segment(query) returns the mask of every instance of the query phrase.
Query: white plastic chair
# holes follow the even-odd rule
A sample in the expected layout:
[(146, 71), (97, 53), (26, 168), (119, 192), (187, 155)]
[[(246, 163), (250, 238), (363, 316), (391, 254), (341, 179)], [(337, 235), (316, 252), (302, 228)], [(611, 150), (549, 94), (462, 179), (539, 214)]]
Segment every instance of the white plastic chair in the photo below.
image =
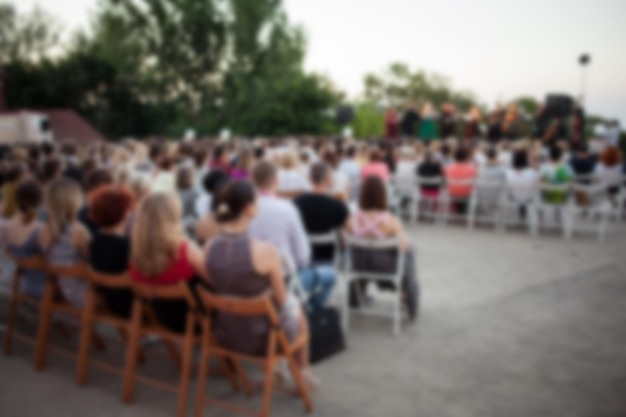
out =
[(467, 223), (468, 228), (473, 229), (475, 225), (476, 221), (487, 222), (492, 223), (496, 228), (500, 228), (502, 223), (501, 218), (500, 201), (502, 200), (505, 187), (504, 180), (484, 179), (479, 178), (475, 181), (471, 196), (468, 210)]
[[(442, 214), (442, 223), (445, 227), (450, 219), (468, 220), (469, 209), (473, 202), (471, 201), (474, 197), (475, 179), (459, 180), (451, 180), (447, 179), (440, 199), (443, 208), (441, 212)], [(472, 190), (470, 195), (467, 197), (459, 197), (451, 195), (449, 191), (451, 187), (458, 187), (460, 186), (470, 186)], [(466, 212), (457, 214), (452, 212), (454, 203), (459, 203), (463, 201), (466, 205)]]
[[(423, 177), (417, 177), (416, 184), (416, 196), (415, 203), (411, 208), (410, 218), (412, 222), (417, 222), (421, 216), (425, 218), (431, 218), (436, 221), (440, 221), (444, 218), (441, 216), (442, 210), (442, 204), (443, 186), (446, 180), (442, 177), (427, 178)], [(439, 193), (437, 197), (425, 195), (422, 188), (426, 186), (433, 186), (440, 187)]]
[[(562, 184), (558, 184), (540, 183), (539, 187), (540, 193), (537, 205), (538, 221), (538, 232), (543, 228), (548, 229), (552, 228), (561, 229), (562, 234), (566, 238), (571, 235), (571, 219), (572, 187), (569, 182)], [(549, 192), (554, 197), (560, 194), (563, 200), (559, 202), (553, 202), (547, 201), (546, 197)]]
[[(605, 240), (608, 221), (611, 214), (616, 213), (618, 209), (613, 207), (609, 200), (605, 186), (598, 183), (590, 184), (571, 184), (572, 197), (567, 207), (567, 230), (565, 236), (567, 238), (572, 238), (577, 231), (590, 231), (595, 229), (599, 241)], [(587, 205), (580, 205), (575, 197), (578, 194), (586, 196)], [(584, 216), (588, 219), (588, 224), (581, 224), (578, 220)]]
[[(533, 184), (531, 188), (515, 185), (505, 183), (505, 190), (503, 194), (499, 205), (500, 215), (500, 224), (499, 228), (503, 231), (506, 231), (508, 225), (520, 225), (519, 214), (520, 207), (524, 209), (526, 213), (526, 217), (523, 221), (525, 222), (531, 236), (538, 236), (538, 221), (537, 202), (539, 198), (539, 184)], [(518, 201), (515, 197), (515, 191), (518, 189), (525, 194), (530, 194), (530, 199), (523, 201)], [(513, 211), (517, 221), (509, 222), (509, 215)]]
[(321, 245), (333, 245), (333, 257), (332, 264), (338, 272), (340, 264), (338, 233), (334, 230), (330, 231), (330, 232), (322, 234), (311, 234), (307, 235), (309, 243), (311, 247)]
[[(350, 287), (352, 283), (362, 279), (370, 280), (378, 282), (387, 282), (392, 283), (401, 293), (402, 285), (402, 275), (405, 267), (406, 257), (402, 249), (398, 238), (383, 239), (355, 238), (346, 234), (345, 238), (347, 247), (347, 252), (344, 275), (345, 289), (344, 304), (342, 309), (343, 319), (343, 324), (346, 331), (349, 329), (350, 303)], [(365, 249), (370, 251), (395, 249), (397, 253), (397, 257), (395, 270), (388, 273), (384, 273), (368, 271), (360, 271), (355, 269), (352, 257), (352, 250), (356, 248)], [(392, 317), (393, 323), (393, 332), (396, 336), (400, 334), (401, 321), (402, 317), (402, 301), (399, 293), (393, 300), (393, 308), (391, 312), (385, 312), (361, 306), (357, 312), (364, 314)]]
[(418, 192), (418, 185), (416, 177), (406, 178), (407, 177), (399, 178), (395, 177), (393, 181), (395, 191), (399, 204), (406, 202), (408, 210), (408, 214), (410, 221), (414, 220), (415, 207), (419, 199)]

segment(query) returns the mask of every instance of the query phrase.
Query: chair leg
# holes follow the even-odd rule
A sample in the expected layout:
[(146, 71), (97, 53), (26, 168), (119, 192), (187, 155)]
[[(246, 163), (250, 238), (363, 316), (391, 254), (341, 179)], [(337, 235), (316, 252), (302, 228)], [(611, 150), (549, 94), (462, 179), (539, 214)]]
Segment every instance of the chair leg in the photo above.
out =
[(42, 301), (40, 305), (39, 323), (37, 332), (34, 365), (35, 370), (41, 370), (45, 368), (46, 364), (46, 358), (49, 335), (53, 311), (53, 307), (55, 288), (53, 281), (49, 279), (46, 282)]
[(277, 338), (276, 331), (272, 330), (269, 337), (268, 346), (268, 357), (264, 364), (264, 371), (265, 375), (264, 390), (262, 406), (260, 417), (269, 417), (270, 413), (274, 382), (274, 370), (276, 363), (275, 357), (277, 348)]
[(260, 414), (261, 417), (269, 417), (271, 408), (271, 403), (273, 394), (274, 380), (275, 379), (274, 370), (276, 364), (274, 360), (272, 354), (272, 359), (268, 360), (265, 367), (265, 377), (264, 390), (263, 403), (262, 410)]
[[(286, 353), (286, 358), (292, 375), (298, 391), (298, 393), (302, 400), (304, 405), (307, 412), (313, 412), (313, 404), (311, 399), (310, 394), (306, 385), (300, 369), (299, 368), (292, 353)], [(287, 344), (285, 339), (284, 345)]]
[(209, 375), (210, 348), (209, 345), (210, 323), (208, 318), (203, 318), (202, 323), (202, 346), (199, 361), (200, 359), (197, 387), (197, 393), (195, 411), (195, 417), (202, 417), (204, 406), (204, 399), (206, 390), (206, 386)]
[(95, 306), (94, 290), (90, 289), (87, 295), (87, 298), (81, 322), (81, 327), (76, 376), (76, 383), (79, 385), (83, 385), (86, 380), (93, 330), (93, 317)]
[(122, 401), (127, 404), (133, 402), (136, 369), (137, 363), (137, 352), (139, 344), (139, 340), (141, 331), (142, 307), (142, 303), (139, 299), (135, 299), (133, 303), (131, 325), (128, 344), (127, 345), (123, 382)]
[(393, 332), (396, 337), (400, 335), (401, 320), (402, 312), (402, 306), (401, 297), (397, 295), (396, 300), (394, 306), (393, 328)]
[(190, 311), (187, 316), (185, 336), (183, 343), (182, 365), (180, 381), (177, 413), (177, 417), (184, 417), (186, 413), (188, 393), (189, 384), (191, 373), (191, 364), (193, 352), (193, 340), (196, 323), (195, 316)]
[(252, 385), (247, 377), (245, 371), (241, 365), (241, 363), (237, 358), (232, 358), (231, 361), (240, 380), (244, 391), (248, 397), (252, 397), (254, 392), (253, 391)]
[(12, 342), (15, 323), (17, 312), (19, 292), (19, 278), (18, 273), (16, 273), (12, 284), (11, 297), (8, 309), (6, 331), (4, 342), (4, 353), (6, 356), (10, 356), (12, 352)]

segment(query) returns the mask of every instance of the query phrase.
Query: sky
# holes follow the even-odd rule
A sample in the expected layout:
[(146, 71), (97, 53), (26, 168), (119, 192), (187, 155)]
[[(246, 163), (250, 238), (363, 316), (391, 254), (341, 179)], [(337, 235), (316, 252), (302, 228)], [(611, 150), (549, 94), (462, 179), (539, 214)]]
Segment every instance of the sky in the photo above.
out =
[[(521, 95), (529, 95), (541, 100), (548, 93), (567, 93), (577, 97), (581, 95), (581, 69), (577, 60), (580, 53), (589, 53), (593, 60), (587, 69), (585, 103), (588, 112), (618, 119), (626, 127), (626, 0), (283, 0), (290, 21), (302, 27), (307, 35), (308, 48), (305, 63), (305, 70), (326, 74), (338, 88), (355, 97), (362, 93), (363, 76), (370, 72), (381, 72), (392, 62), (405, 62), (413, 69), (422, 69), (448, 76), (454, 88), (473, 92), (480, 101), (491, 106), (497, 101), (506, 101)], [(88, 26), (90, 12), (97, 0), (11, 0), (22, 11), (28, 11), (36, 4), (56, 15), (68, 29)]]

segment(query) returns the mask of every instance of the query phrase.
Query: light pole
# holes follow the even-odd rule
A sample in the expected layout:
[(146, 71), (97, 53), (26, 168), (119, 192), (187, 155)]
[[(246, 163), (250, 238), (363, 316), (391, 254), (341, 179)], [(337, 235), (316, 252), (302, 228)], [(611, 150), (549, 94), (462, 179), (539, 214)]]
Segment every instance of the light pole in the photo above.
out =
[(587, 73), (586, 69), (588, 65), (591, 61), (591, 57), (588, 53), (584, 53), (580, 55), (578, 60), (581, 67), (581, 88), (580, 101), (582, 106), (585, 100), (586, 94), (586, 83)]

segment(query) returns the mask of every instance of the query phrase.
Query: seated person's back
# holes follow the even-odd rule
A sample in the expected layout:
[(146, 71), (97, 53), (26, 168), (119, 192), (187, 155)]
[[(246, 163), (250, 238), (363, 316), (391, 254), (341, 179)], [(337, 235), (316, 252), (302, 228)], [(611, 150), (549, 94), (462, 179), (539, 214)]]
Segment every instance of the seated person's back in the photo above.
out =
[(467, 152), (463, 147), (456, 149), (455, 156), (455, 162), (445, 168), (446, 181), (449, 183), (448, 190), (451, 196), (455, 197), (466, 198), (470, 196), (473, 186), (470, 182), (477, 176), (477, 170), (473, 165), (467, 162)]
[[(344, 203), (328, 195), (332, 188), (332, 173), (329, 166), (322, 162), (312, 165), (310, 172), (310, 178), (312, 186), (312, 192), (304, 194), (296, 198), (294, 202), (300, 213), (306, 230), (308, 234), (325, 234), (334, 231), (343, 227), (349, 216), (349, 211)], [(332, 262), (334, 255), (334, 245), (314, 245), (312, 248), (312, 261), (316, 263), (325, 263)]]
[[(132, 280), (143, 284), (154, 285), (173, 285), (183, 282), (187, 283), (193, 292), (196, 284), (201, 282), (199, 278), (206, 275), (202, 262), (202, 254), (199, 248), (185, 237), (180, 223), (182, 214), (182, 207), (180, 201), (174, 193), (154, 193), (147, 197), (141, 204), (133, 227), (131, 239), (131, 258), (129, 268), (130, 275)], [(184, 331), (188, 307), (187, 303), (181, 300), (155, 300), (152, 304), (159, 321), (172, 331), (180, 332)]]
[[(72, 266), (82, 262), (87, 256), (88, 245), (91, 237), (87, 229), (78, 219), (78, 214), (83, 204), (83, 193), (78, 183), (70, 179), (62, 178), (53, 182), (47, 190), (46, 201), (48, 209), (48, 219), (39, 236), (39, 242), (45, 254), (47, 262), (53, 265), (64, 266)], [(58, 277), (58, 283), (65, 300), (75, 307), (83, 307), (88, 286), (86, 281), (80, 277)]]
[[(134, 197), (131, 191), (123, 187), (108, 185), (99, 188), (90, 196), (89, 217), (98, 227), (98, 232), (93, 236), (89, 246), (90, 267), (96, 272), (109, 275), (120, 275), (126, 273), (128, 269), (130, 253), (130, 240), (125, 233), (128, 220), (133, 207)], [(101, 294), (108, 311), (120, 317), (130, 318), (133, 298), (132, 290), (128, 289), (98, 288), (98, 292)]]
[[(42, 254), (39, 244), (39, 233), (42, 225), (37, 219), (37, 215), (42, 199), (42, 193), (38, 184), (33, 181), (26, 181), (18, 185), (15, 191), (15, 199), (18, 213), (3, 226), (2, 244), (11, 256), (22, 259), (33, 257)], [(44, 270), (24, 270), (22, 277), (22, 286), (21, 291), (30, 296), (38, 299), (42, 297), (46, 278)]]
[(273, 244), (283, 256), (288, 256), (295, 264), (297, 268), (302, 268), (309, 264), (311, 252), (302, 221), (296, 208), (292, 202), (280, 198), (276, 195), (277, 189), (277, 173), (276, 168), (271, 162), (263, 161), (256, 164), (253, 170), (253, 179), (256, 190), (259, 194), (258, 203), (258, 212), (250, 226), (250, 235), (254, 238)]

